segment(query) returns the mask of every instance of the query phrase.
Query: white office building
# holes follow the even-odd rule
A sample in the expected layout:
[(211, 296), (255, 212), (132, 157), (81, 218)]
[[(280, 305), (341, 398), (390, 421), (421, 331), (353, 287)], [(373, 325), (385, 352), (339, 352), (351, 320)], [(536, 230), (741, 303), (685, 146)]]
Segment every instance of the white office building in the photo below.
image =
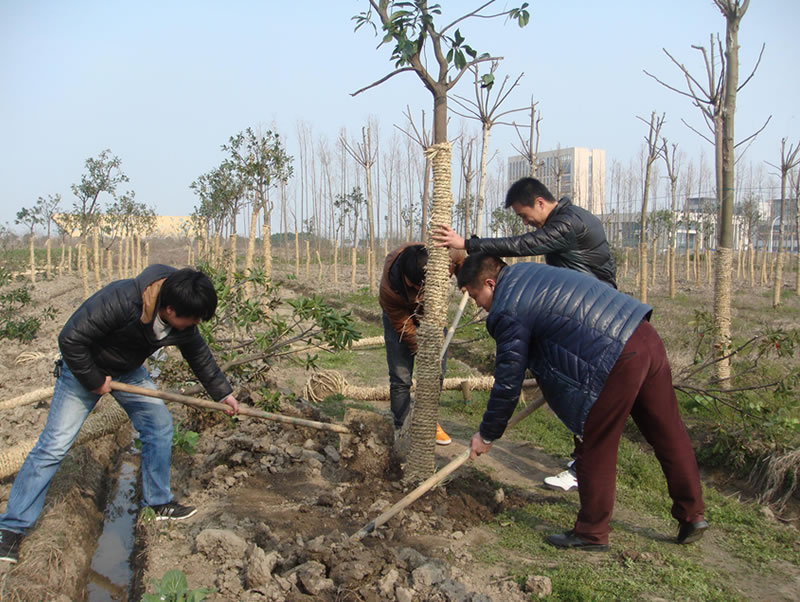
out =
[[(599, 217), (603, 214), (605, 190), (605, 150), (576, 147), (569, 147), (538, 153), (537, 160), (536, 178), (543, 182), (557, 199), (567, 195), (573, 203), (588, 210)], [(518, 155), (509, 158), (508, 163), (509, 185), (521, 178), (531, 176), (530, 164), (525, 157)]]

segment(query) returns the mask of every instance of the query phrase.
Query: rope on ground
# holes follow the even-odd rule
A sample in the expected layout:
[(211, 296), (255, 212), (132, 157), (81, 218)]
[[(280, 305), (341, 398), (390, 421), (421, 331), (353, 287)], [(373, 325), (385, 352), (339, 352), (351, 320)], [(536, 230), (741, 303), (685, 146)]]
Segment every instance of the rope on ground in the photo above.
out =
[[(111, 398), (107, 398), (105, 401), (101, 401), (85, 422), (76, 440), (75, 444), (79, 445), (96, 439), (104, 435), (116, 432), (128, 419), (127, 413)], [(0, 453), (0, 479), (16, 474), (21, 467), (28, 453), (32, 450), (38, 438), (23, 441)]]
[[(321, 370), (313, 373), (308, 380), (304, 388), (304, 397), (315, 403), (319, 403), (331, 395), (340, 394), (347, 398), (365, 401), (389, 400), (389, 385), (373, 387), (350, 385), (340, 372), (333, 370)], [(442, 383), (442, 390), (463, 390), (465, 386), (472, 390), (479, 390), (486, 391), (491, 390), (495, 380), (491, 375), (465, 378), (445, 378)], [(530, 387), (535, 385), (535, 379), (526, 379), (523, 384)], [(412, 390), (416, 389), (416, 381), (412, 381)]]
[(0, 401), (0, 410), (5, 410), (31, 404), (48, 398), (52, 396), (54, 388), (52, 387), (34, 390), (17, 397), (2, 401)]

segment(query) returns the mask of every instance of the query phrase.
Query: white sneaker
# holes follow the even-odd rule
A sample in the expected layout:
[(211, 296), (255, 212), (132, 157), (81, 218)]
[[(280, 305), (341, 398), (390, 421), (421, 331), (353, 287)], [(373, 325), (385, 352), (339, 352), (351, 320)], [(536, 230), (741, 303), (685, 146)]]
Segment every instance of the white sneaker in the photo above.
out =
[(569, 470), (565, 470), (557, 475), (544, 478), (543, 483), (549, 488), (557, 490), (568, 491), (574, 490), (578, 488), (578, 482), (576, 476)]

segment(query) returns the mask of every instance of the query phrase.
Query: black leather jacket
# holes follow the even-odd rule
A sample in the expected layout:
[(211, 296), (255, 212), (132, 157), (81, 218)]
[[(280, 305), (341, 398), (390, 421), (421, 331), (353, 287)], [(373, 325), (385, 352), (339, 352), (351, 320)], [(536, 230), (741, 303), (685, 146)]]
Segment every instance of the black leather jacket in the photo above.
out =
[(178, 347), (194, 373), (214, 400), (220, 401), (232, 392), (232, 388), (217, 364), (208, 346), (195, 325), (180, 331), (173, 328), (165, 338), (157, 341), (153, 329), (153, 321), (159, 306), (159, 292), (163, 280), (176, 269), (165, 265), (151, 265), (135, 278), (112, 282), (86, 300), (67, 321), (58, 338), (60, 351), (71, 372), (87, 390), (93, 390), (103, 385), (106, 374), (115, 378), (142, 365), (146, 358), (162, 347), (173, 345)]
[(590, 274), (616, 288), (616, 269), (602, 225), (599, 219), (585, 209), (573, 205), (566, 196), (559, 200), (542, 227), (519, 236), (498, 238), (483, 238), (473, 237), (467, 240), (465, 245), (468, 253), (481, 251), (502, 257), (544, 255), (547, 265), (566, 268)]

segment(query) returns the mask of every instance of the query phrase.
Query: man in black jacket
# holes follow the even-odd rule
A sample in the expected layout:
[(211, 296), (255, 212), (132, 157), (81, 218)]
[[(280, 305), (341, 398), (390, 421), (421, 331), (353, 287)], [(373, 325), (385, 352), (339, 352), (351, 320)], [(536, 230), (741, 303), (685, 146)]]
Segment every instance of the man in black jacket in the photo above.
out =
[[(466, 249), (468, 253), (482, 252), (501, 257), (510, 257), (544, 255), (547, 265), (562, 267), (589, 274), (616, 288), (616, 267), (600, 220), (588, 211), (572, 204), (566, 196), (557, 202), (546, 186), (536, 178), (521, 178), (511, 186), (506, 195), (505, 207), (513, 210), (527, 226), (535, 226), (536, 230), (512, 237), (496, 238), (480, 238), (474, 236), (466, 240), (446, 225), (439, 225), (434, 229), (433, 236), (436, 245), (458, 249)], [(567, 466), (567, 470), (544, 479), (545, 485), (553, 489), (568, 491), (578, 488), (577, 471), (572, 460)]]
[(204, 273), (187, 268), (179, 270), (165, 265), (151, 265), (136, 278), (112, 282), (85, 301), (68, 320), (58, 338), (62, 359), (46, 425), (37, 443), (28, 455), (13, 484), (5, 514), (0, 515), (0, 560), (17, 562), (19, 544), (26, 531), (34, 524), (42, 510), (46, 493), (60, 463), (71, 447), (83, 423), (102, 395), (111, 393), (127, 413), (142, 442), (142, 505), (153, 508), (157, 520), (181, 520), (193, 515), (197, 509), (175, 502), (170, 489), (170, 469), (173, 429), (171, 416), (163, 401), (146, 396), (110, 389), (111, 380), (155, 389), (155, 385), (143, 365), (145, 359), (162, 347), (173, 345), (178, 347), (194, 373), (214, 400), (228, 404), (228, 415), (238, 412), (238, 404), (231, 387), (197, 329), (197, 324), (210, 319), (216, 311), (217, 297), (212, 283)]
[(496, 257), (479, 253), (469, 255), (458, 274), (458, 284), (488, 313), (486, 328), (497, 344), (493, 387), (479, 429), (470, 440), (471, 458), (489, 451), (494, 441), (501, 437), (517, 404), (526, 369), (533, 373), (550, 407), (575, 436), (580, 506), (573, 530), (549, 536), (545, 540), (555, 547), (598, 551), (607, 550), (615, 493), (617, 450), (628, 415), (632, 418), (660, 461), (672, 502), (672, 515), (679, 523), (676, 543), (687, 544), (699, 540), (707, 528), (698, 466), (688, 434), (680, 416), (664, 345), (649, 321), (652, 308), (583, 274), (526, 262), (509, 266)]
[(547, 264), (557, 267), (563, 267), (590, 274), (616, 288), (616, 269), (602, 225), (598, 218), (583, 208), (573, 205), (566, 196), (557, 202), (545, 185), (535, 178), (523, 178), (514, 183), (506, 194), (505, 207), (512, 209), (522, 220), (524, 224), (535, 226), (536, 230), (512, 237), (496, 238), (480, 238), (474, 236), (466, 240), (446, 225), (437, 225), (433, 232), (435, 246), (459, 249), (465, 249), (469, 253), (480, 251), (502, 257), (510, 257), (544, 255)]

